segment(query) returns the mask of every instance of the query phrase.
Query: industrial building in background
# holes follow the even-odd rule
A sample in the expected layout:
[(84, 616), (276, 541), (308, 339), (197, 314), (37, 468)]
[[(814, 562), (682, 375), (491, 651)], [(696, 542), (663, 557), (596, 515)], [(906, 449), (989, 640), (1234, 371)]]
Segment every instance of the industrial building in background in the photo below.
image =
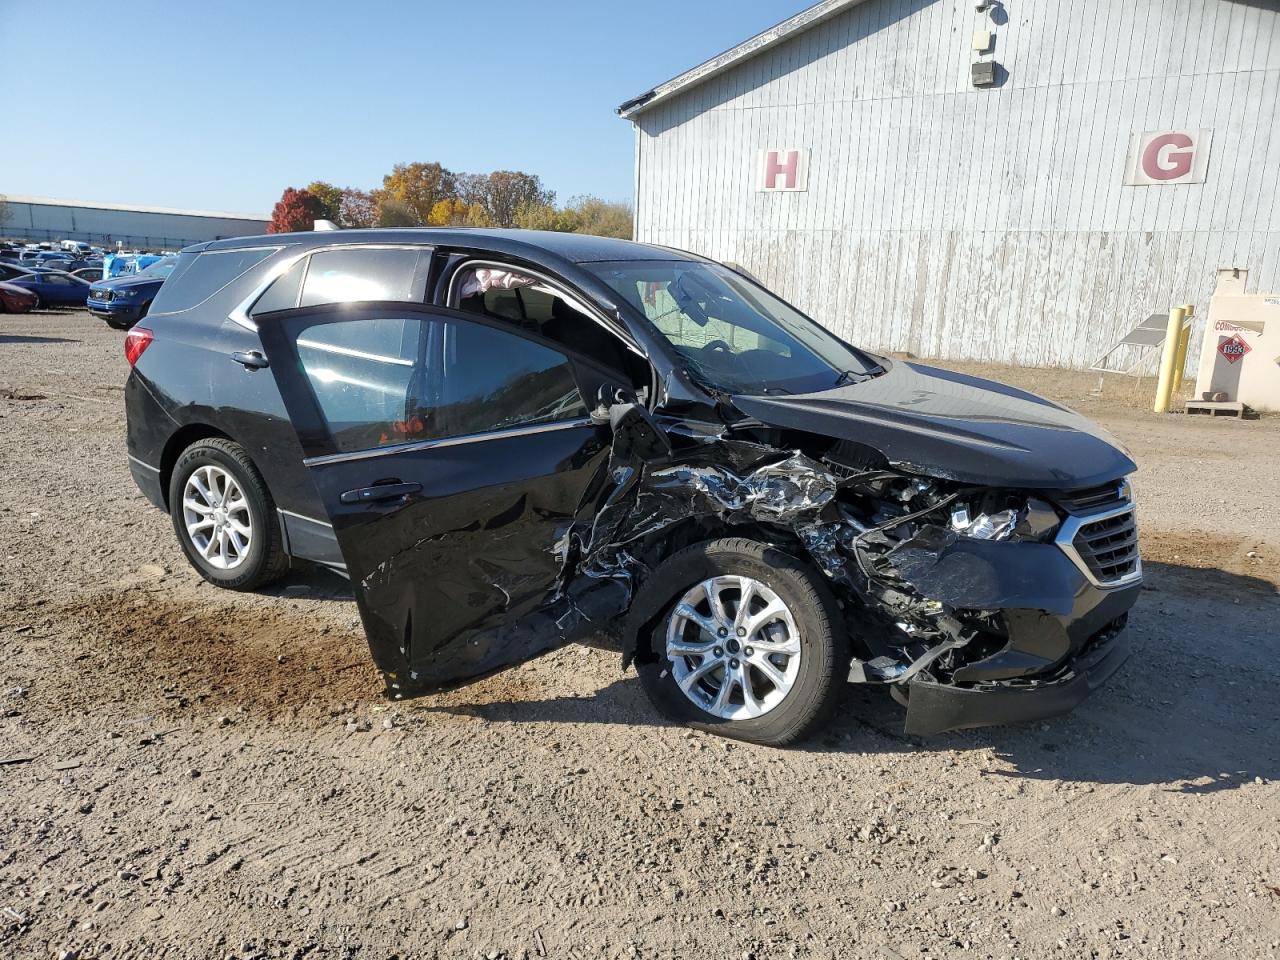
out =
[(239, 236), (264, 234), (270, 218), (231, 213), (130, 206), (117, 204), (9, 195), (5, 197), (6, 216), (0, 227), (0, 237), (38, 241), (78, 240), (101, 246), (175, 250), (192, 243)]
[[(1280, 290), (1280, 135), (1272, 131), (1280, 111), (1280, 16), (1274, 3), (1225, 0), (1080, 4), (938, 0), (824, 0), (785, 22), (623, 104), (617, 111), (635, 125), (636, 238), (736, 262), (845, 338), (873, 349), (933, 357), (1086, 368), (1148, 316), (1179, 303), (1208, 303), (1220, 267), (1247, 270), (1252, 291)], [(1207, 311), (1200, 310), (1191, 339), (1198, 346)]]

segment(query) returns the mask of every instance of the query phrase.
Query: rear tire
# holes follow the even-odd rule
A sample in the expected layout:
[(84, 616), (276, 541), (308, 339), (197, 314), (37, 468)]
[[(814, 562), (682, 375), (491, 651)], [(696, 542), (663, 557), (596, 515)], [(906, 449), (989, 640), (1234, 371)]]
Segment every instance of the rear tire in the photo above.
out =
[[(778, 548), (752, 539), (730, 538), (693, 545), (672, 556), (653, 574), (671, 594), (650, 635), (650, 654), (637, 663), (642, 687), (662, 715), (692, 727), (750, 742), (774, 746), (791, 745), (826, 724), (838, 701), (844, 684), (837, 667), (845, 661), (845, 645), (838, 636), (839, 608), (819, 574), (805, 563)], [(717, 592), (725, 626), (720, 634), (712, 594)], [(726, 677), (731, 677), (729, 696), (718, 699)], [(746, 616), (736, 617), (743, 596), (748, 597)], [(702, 650), (690, 655), (671, 654), (672, 644), (682, 650)], [(702, 669), (714, 661), (720, 664), (707, 671)], [(740, 636), (734, 623), (745, 624)]]
[(228, 589), (253, 590), (280, 578), (289, 569), (289, 558), (284, 549), (283, 537), (274, 502), (257, 468), (240, 445), (225, 438), (211, 438), (195, 442), (181, 453), (173, 469), (169, 485), (170, 512), (177, 538), (191, 565), (209, 582)]

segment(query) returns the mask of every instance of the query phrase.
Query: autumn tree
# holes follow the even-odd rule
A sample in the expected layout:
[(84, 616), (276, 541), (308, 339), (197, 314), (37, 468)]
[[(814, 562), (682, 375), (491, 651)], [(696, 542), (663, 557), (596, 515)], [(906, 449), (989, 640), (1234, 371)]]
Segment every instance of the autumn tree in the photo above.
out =
[(434, 204), (426, 221), (428, 226), (453, 226), (467, 224), (468, 204), (457, 198), (446, 198), (438, 201)]
[(366, 228), (374, 226), (378, 219), (378, 209), (373, 195), (366, 191), (348, 187), (341, 191), (338, 222), (343, 226), (349, 228)]
[(324, 181), (313, 181), (304, 188), (306, 192), (317, 198), (322, 205), (324, 212), (321, 216), (338, 224), (342, 225), (341, 208), (344, 190)]
[(378, 204), (377, 225), (383, 227), (413, 227), (420, 226), (422, 222), (408, 205), (392, 199), (381, 199)]
[(438, 163), (421, 163), (396, 164), (390, 174), (384, 176), (382, 188), (377, 194), (381, 207), (391, 202), (409, 210), (416, 224), (428, 223), (433, 206), (440, 200), (457, 196), (456, 175)]
[(267, 233), (283, 233), (312, 230), (316, 219), (324, 216), (324, 208), (321, 201), (307, 191), (289, 187), (284, 190), (281, 198), (274, 206), (270, 223), (267, 228)]

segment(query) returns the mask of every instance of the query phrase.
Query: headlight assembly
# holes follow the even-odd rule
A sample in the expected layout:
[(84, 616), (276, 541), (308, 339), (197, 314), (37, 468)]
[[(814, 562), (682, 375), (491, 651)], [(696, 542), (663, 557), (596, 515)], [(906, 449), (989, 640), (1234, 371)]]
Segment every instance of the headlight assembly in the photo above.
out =
[(1050, 503), (1036, 498), (1030, 498), (1020, 507), (1008, 507), (998, 510), (986, 510), (968, 503), (961, 502), (952, 506), (949, 528), (957, 534), (975, 539), (1000, 541), (1011, 540), (1044, 542), (1049, 539), (1060, 523), (1060, 516)]

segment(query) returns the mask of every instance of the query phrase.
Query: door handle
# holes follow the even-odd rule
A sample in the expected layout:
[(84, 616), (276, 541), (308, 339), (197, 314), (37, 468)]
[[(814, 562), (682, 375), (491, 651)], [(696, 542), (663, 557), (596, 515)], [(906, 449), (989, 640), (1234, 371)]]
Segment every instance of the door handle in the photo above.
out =
[(231, 358), (248, 369), (259, 369), (269, 367), (269, 360), (260, 352), (256, 351), (239, 351), (231, 353)]
[(340, 502), (344, 504), (353, 504), (393, 499), (419, 492), (422, 484), (414, 482), (398, 482), (398, 481), (349, 490), (340, 494)]

